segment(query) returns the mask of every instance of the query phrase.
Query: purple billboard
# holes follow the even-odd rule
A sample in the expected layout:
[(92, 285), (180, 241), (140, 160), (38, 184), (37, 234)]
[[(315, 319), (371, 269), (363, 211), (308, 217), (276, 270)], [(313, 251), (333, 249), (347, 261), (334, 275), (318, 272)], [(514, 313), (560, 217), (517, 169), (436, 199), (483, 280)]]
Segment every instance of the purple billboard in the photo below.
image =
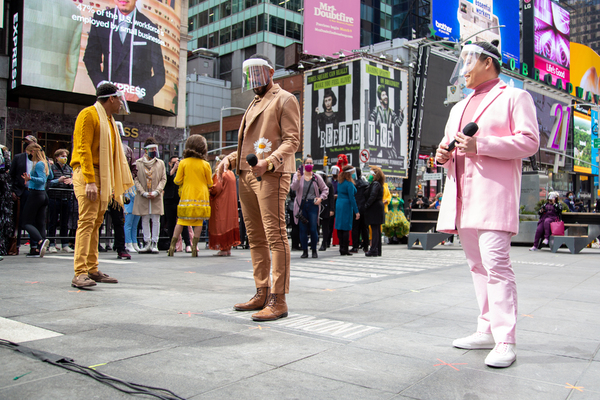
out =
[(557, 79), (561, 79), (564, 82), (570, 81), (570, 30), (569, 26), (570, 20), (570, 16), (569, 12), (562, 8), (556, 3), (550, 0), (535, 0), (534, 9), (534, 67), (540, 70), (540, 78), (543, 78), (547, 74), (552, 75), (552, 83), (555, 84)]
[(315, 0), (304, 0), (304, 53), (319, 56), (337, 56), (340, 51), (349, 52), (360, 48), (360, 0), (330, 0), (326, 2)]

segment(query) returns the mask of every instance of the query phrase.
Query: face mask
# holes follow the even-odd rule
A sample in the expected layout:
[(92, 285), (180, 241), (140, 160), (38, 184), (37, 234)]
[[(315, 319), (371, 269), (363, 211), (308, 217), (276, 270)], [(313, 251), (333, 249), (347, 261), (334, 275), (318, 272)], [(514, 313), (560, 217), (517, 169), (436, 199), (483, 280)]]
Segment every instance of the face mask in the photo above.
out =
[(422, 198), (423, 196), (424, 195), (420, 194), (416, 197)]
[(304, 167), (305, 171), (310, 172), (312, 172), (313, 168), (313, 165), (309, 164), (306, 164)]
[(369, 183), (372, 183), (374, 180), (374, 175), (369, 175), (368, 178), (367, 177)]
[(570, 194), (569, 199), (573, 200), (574, 196), (572, 194), (571, 196)]
[(30, 154), (27, 154), (28, 159), (31, 161), (33, 161), (33, 155), (29, 153)]
[(440, 197), (439, 200), (440, 203), (442, 201), (442, 197)]
[(356, 172), (355, 174), (354, 172), (351, 176), (353, 180), (356, 180), (357, 178)]
[(155, 158), (157, 155), (158, 154), (154, 151), (150, 151), (149, 153), (148, 151), (148, 158), (151, 159)]
[(67, 157), (59, 157), (58, 160), (58, 162), (64, 165), (67, 163)]

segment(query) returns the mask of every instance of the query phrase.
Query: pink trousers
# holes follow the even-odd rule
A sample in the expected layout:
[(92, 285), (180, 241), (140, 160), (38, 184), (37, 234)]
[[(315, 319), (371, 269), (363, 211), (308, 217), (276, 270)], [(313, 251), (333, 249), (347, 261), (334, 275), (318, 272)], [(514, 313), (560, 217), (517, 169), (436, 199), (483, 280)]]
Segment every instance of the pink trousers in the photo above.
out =
[(495, 342), (516, 343), (515, 335), (517, 315), (517, 295), (515, 277), (510, 260), (511, 232), (471, 229), (462, 229), (459, 225), (458, 230), (461, 243), (471, 270), (476, 296), (480, 310), (477, 331), (494, 335)]

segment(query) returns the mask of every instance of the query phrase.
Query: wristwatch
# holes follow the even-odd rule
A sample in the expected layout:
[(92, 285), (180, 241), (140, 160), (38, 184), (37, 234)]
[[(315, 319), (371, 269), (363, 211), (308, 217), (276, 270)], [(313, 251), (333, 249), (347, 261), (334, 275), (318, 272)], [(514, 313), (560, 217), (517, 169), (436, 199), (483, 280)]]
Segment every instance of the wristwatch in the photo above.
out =
[(267, 171), (271, 171), (274, 170), (274, 165), (270, 159), (265, 160), (267, 161)]

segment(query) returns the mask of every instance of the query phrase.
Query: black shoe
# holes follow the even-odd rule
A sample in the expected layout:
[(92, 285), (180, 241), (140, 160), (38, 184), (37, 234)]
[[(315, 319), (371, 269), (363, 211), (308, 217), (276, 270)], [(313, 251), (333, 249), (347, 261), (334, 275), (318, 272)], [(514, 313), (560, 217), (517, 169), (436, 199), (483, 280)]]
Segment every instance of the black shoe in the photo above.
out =
[(26, 257), (33, 258), (40, 258), (40, 253), (38, 249), (31, 248), (29, 253), (27, 253)]
[(365, 256), (368, 257), (376, 257), (377, 255), (378, 254), (370, 251), (369, 251), (365, 253)]
[(312, 250), (312, 258), (318, 258), (318, 254), (316, 250)]
[(353, 248), (348, 251), (351, 253), (358, 253), (358, 248)]
[(106, 244), (105, 249), (107, 252), (112, 250), (111, 246), (109, 245), (111, 244)]
[(98, 247), (98, 251), (101, 252), (105, 252), (107, 251), (106, 248), (102, 247), (103, 246), (99, 244)]
[(303, 255), (302, 253), (301, 258), (308, 258), (308, 250), (304, 250)]
[(322, 251), (320, 252), (325, 251), (326, 251), (326, 247), (322, 245), (319, 249), (319, 251)]

